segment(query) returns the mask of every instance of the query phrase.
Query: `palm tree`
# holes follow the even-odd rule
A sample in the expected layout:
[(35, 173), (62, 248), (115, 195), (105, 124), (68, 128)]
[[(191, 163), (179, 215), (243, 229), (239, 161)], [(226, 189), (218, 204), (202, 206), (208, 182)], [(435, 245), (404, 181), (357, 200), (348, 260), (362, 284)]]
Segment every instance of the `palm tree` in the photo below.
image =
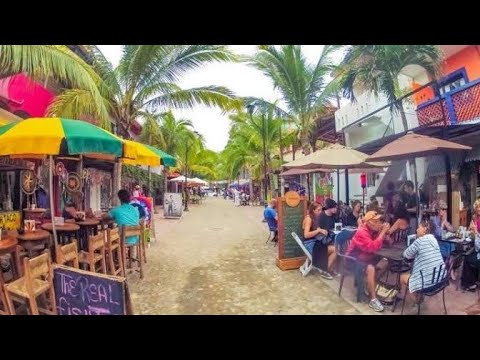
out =
[[(72, 106), (85, 110), (80, 115), (91, 115), (107, 127), (109, 123), (108, 104), (103, 100), (108, 94), (108, 88), (104, 86), (101, 77), (93, 70), (91, 66), (78, 56), (65, 45), (0, 45), (0, 79), (19, 73), (24, 73), (34, 80), (41, 80), (52, 79), (62, 85), (65, 90), (56, 98), (48, 115), (73, 117), (69, 115)], [(58, 103), (63, 103), (66, 98), (70, 99), (69, 105), (64, 108), (64, 112), (57, 111)]]
[(437, 45), (355, 45), (348, 47), (343, 60), (340, 65), (336, 80), (343, 89), (343, 95), (355, 102), (354, 88), (358, 86), (364, 90), (373, 92), (376, 96), (380, 93), (384, 94), (391, 105), (391, 111), (399, 111), (401, 116), (403, 126), (405, 131), (409, 129), (404, 110), (402, 101), (397, 101), (402, 91), (399, 84), (399, 76), (402, 70), (408, 65), (417, 65), (422, 67), (431, 78), (435, 78), (439, 72), (439, 66), (441, 59), (441, 52)]
[[(331, 59), (332, 52), (337, 49), (337, 46), (326, 45), (316, 65), (310, 65), (304, 56), (300, 45), (283, 45), (279, 50), (273, 45), (261, 45), (251, 60), (252, 65), (256, 67), (272, 80), (275, 88), (279, 90), (287, 108), (286, 112), (277, 108), (278, 114), (286, 120), (294, 122), (298, 128), (301, 145), (305, 154), (310, 153), (309, 137), (315, 122), (315, 115), (322, 107), (329, 106), (335, 94), (333, 89), (328, 85), (326, 78), (334, 68)], [(257, 100), (258, 105), (272, 106), (264, 101)], [(246, 98), (247, 102), (254, 100), (253, 98)]]
[[(212, 45), (124, 45), (122, 57), (117, 68), (113, 68), (98, 48), (90, 45), (86, 47), (92, 60), (93, 67), (110, 91), (106, 100), (110, 105), (110, 112), (112, 117), (117, 119), (121, 135), (127, 138), (130, 127), (134, 120), (147, 110), (151, 110), (157, 113), (167, 111), (171, 109), (189, 109), (198, 104), (209, 106), (216, 106), (225, 110), (239, 105), (231, 91), (224, 87), (214, 86), (206, 86), (188, 89), (182, 89), (177, 84), (183, 75), (189, 71), (197, 69), (211, 62), (223, 62), (234, 61), (238, 58), (229, 51), (226, 46)], [(54, 106), (58, 112), (68, 109), (79, 114), (84, 114), (86, 109), (81, 106), (74, 106), (75, 97), (66, 96)]]

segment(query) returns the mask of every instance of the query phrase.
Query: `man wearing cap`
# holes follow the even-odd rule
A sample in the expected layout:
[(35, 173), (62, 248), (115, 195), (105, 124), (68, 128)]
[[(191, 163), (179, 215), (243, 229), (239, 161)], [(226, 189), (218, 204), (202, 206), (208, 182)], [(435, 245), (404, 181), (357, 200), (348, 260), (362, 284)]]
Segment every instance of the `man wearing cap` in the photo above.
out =
[(380, 215), (375, 211), (369, 211), (364, 215), (363, 223), (358, 229), (351, 241), (347, 251), (347, 255), (355, 257), (358, 261), (367, 265), (366, 270), (366, 286), (370, 300), (369, 305), (374, 311), (380, 312), (384, 310), (384, 307), (376, 297), (375, 290), (375, 252), (381, 248), (390, 225), (384, 222), (381, 215)]
[[(317, 241), (314, 246), (312, 257), (314, 266), (322, 270), (321, 276), (329, 280), (333, 279), (332, 275), (335, 265), (336, 255), (335, 248), (333, 244), (333, 238), (327, 237), (322, 241)], [(325, 202), (323, 211), (319, 215), (317, 222), (318, 227), (327, 231), (330, 232), (334, 230), (335, 220), (335, 216), (337, 212), (337, 203), (332, 199), (328, 198)]]

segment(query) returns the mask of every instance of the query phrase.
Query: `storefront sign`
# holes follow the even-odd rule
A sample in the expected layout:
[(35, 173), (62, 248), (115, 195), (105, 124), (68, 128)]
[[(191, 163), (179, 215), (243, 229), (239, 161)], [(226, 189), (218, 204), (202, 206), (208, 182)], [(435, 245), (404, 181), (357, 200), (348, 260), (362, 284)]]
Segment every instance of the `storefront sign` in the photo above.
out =
[(14, 230), (20, 228), (20, 212), (14, 211), (10, 211), (12, 212), (0, 212), (0, 228), (4, 229), (5, 230)]
[(94, 273), (65, 266), (57, 265), (54, 269), (54, 285), (57, 311), (59, 315), (127, 315), (132, 314), (132, 309), (128, 289), (125, 278)]

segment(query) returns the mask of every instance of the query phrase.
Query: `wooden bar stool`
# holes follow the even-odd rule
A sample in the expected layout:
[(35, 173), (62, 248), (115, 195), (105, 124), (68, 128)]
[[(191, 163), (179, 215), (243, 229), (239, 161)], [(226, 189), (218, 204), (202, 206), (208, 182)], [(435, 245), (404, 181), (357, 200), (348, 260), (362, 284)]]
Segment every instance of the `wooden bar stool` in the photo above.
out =
[[(135, 270), (139, 271), (141, 280), (144, 276), (143, 267), (143, 252), (142, 245), (144, 241), (144, 224), (136, 226), (128, 226), (124, 225), (122, 228), (121, 237), (122, 254), (124, 270), (124, 273), (127, 274), (127, 259), (130, 266), (128, 268), (131, 272)], [(128, 244), (125, 239), (132, 236), (139, 236), (139, 241), (133, 244)], [(137, 269), (132, 269), (132, 263), (135, 262), (139, 265)], [(135, 258), (133, 255), (133, 251), (135, 251)]]
[(71, 243), (63, 246), (57, 245), (56, 250), (56, 263), (61, 265), (65, 265), (79, 269), (79, 258), (77, 242), (75, 241)]
[(96, 235), (89, 236), (88, 241), (88, 252), (81, 250), (79, 254), (79, 262), (82, 264), (86, 264), (91, 272), (96, 272), (96, 264), (100, 261), (100, 269), (101, 273), (106, 274), (105, 248), (104, 232), (100, 232)]
[[(107, 237), (106, 248), (105, 252), (108, 258), (109, 275), (116, 275), (125, 276), (123, 262), (122, 249), (121, 251), (119, 228), (113, 229), (107, 229)], [(118, 262), (118, 268), (116, 267), (114, 259), (115, 255)]]
[(0, 276), (0, 315), (8, 315), (10, 314), (9, 309), (5, 295), (4, 288), (4, 286), (5, 284), (2, 276)]
[[(46, 252), (32, 259), (24, 258), (24, 266), (25, 276), (4, 286), (6, 300), (11, 314), (16, 314), (13, 299), (17, 297), (27, 299), (29, 304), (31, 313), (38, 316), (40, 312), (56, 316), (57, 312), (54, 292), (53, 279), (53, 268), (50, 259), (50, 254)], [(47, 309), (39, 308), (37, 304), (37, 297), (49, 291), (49, 300), (51, 309)]]

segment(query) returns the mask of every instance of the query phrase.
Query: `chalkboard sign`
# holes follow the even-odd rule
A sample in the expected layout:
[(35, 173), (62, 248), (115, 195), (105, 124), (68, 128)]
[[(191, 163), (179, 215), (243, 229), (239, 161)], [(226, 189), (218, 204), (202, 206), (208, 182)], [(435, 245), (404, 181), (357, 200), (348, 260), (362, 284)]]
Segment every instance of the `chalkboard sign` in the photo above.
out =
[[(302, 225), (303, 220), (306, 209), (306, 201), (305, 197), (300, 197), (300, 200), (297, 206), (289, 206), (284, 198), (282, 197), (278, 199), (278, 215), (279, 219), (278, 224), (279, 247), (278, 260), (284, 265), (280, 266), (283, 269), (298, 268), (297, 264), (301, 264), (304, 256), (303, 252), (290, 233), (294, 232), (301, 238), (303, 234)], [(289, 258), (293, 261), (288, 261)]]
[(126, 282), (125, 278), (94, 273), (60, 265), (56, 265), (54, 269), (54, 286), (56, 303), (58, 315), (123, 315), (132, 314), (132, 310)]

